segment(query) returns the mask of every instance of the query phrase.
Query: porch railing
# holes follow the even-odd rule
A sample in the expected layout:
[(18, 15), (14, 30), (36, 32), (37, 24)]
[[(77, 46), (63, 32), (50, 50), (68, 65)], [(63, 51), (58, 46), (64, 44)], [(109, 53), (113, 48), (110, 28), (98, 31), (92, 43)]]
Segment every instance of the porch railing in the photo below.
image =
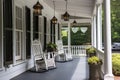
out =
[[(73, 45), (70, 47), (72, 56), (86, 56), (86, 48), (91, 45)], [(64, 46), (64, 50), (66, 54), (68, 51), (68, 46)]]
[(102, 62), (103, 62), (101, 67), (101, 71), (103, 72), (104, 75), (104, 64), (105, 66), (104, 61), (104, 51), (100, 50), (97, 50), (97, 55), (101, 60), (102, 58)]

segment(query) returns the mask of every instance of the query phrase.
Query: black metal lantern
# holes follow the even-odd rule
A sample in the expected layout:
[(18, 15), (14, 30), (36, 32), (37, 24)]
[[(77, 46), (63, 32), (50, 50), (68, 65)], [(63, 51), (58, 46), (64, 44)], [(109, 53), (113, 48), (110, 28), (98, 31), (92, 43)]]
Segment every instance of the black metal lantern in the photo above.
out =
[(53, 24), (56, 24), (57, 22), (57, 18), (55, 16), (55, 1), (53, 1), (54, 9), (54, 15), (52, 19), (51, 19)]
[(77, 24), (76, 20), (74, 20), (73, 23), (73, 25)]
[(34, 15), (42, 15), (42, 11), (43, 7), (39, 2), (38, 0), (37, 3), (33, 6), (34, 12), (33, 10)]
[(69, 13), (67, 11), (67, 0), (65, 0), (66, 2), (66, 12), (62, 15), (64, 20), (65, 21), (69, 21), (69, 17), (70, 17)]
[(63, 17), (64, 21), (69, 21), (69, 17), (70, 17), (69, 13), (66, 11), (64, 15), (63, 13)]
[(54, 16), (52, 19), (52, 23), (55, 24), (57, 23), (57, 18)]

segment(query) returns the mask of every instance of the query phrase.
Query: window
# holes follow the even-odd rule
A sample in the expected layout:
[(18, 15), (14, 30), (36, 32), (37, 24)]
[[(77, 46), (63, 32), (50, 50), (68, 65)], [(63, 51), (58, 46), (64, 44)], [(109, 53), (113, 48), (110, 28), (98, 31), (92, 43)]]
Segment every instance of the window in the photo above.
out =
[(22, 12), (22, 8), (21, 8), (17, 6), (15, 7), (16, 11), (16, 25), (15, 29), (16, 37), (15, 35), (16, 39), (16, 60), (21, 60), (22, 58), (22, 52), (23, 48), (22, 50), (23, 40), (23, 21), (22, 23), (23, 19)]

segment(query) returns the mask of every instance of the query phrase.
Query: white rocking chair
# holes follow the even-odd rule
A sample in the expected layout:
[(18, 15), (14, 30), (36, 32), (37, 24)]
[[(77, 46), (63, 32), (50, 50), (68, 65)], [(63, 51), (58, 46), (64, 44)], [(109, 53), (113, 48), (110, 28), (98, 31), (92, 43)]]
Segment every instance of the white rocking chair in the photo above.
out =
[(50, 66), (51, 67), (55, 68), (56, 67), (53, 53), (43, 53), (42, 47), (40, 41), (41, 40), (34, 40), (32, 44), (32, 50), (34, 61), (35, 70), (37, 71), (41, 69), (45, 69), (48, 70)]
[(72, 56), (71, 53), (67, 53), (70, 51), (65, 51), (65, 48), (64, 50), (62, 40), (58, 40), (56, 43), (58, 50), (58, 55), (56, 57), (56, 61), (67, 61), (72, 60)]

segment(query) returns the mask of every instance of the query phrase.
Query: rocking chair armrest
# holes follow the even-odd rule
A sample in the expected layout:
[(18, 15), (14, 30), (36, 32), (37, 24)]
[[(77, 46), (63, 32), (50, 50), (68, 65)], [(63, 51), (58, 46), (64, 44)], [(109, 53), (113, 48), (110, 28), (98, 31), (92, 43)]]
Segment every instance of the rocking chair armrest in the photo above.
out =
[(44, 52), (43, 51), (43, 56), (46, 61), (47, 57), (46, 59), (46, 53)]
[(39, 55), (32, 55), (34, 56), (33, 59), (36, 60), (43, 59), (43, 55), (41, 54), (37, 54)]
[(45, 52), (46, 59), (54, 58), (54, 52), (47, 52), (46, 54)]

